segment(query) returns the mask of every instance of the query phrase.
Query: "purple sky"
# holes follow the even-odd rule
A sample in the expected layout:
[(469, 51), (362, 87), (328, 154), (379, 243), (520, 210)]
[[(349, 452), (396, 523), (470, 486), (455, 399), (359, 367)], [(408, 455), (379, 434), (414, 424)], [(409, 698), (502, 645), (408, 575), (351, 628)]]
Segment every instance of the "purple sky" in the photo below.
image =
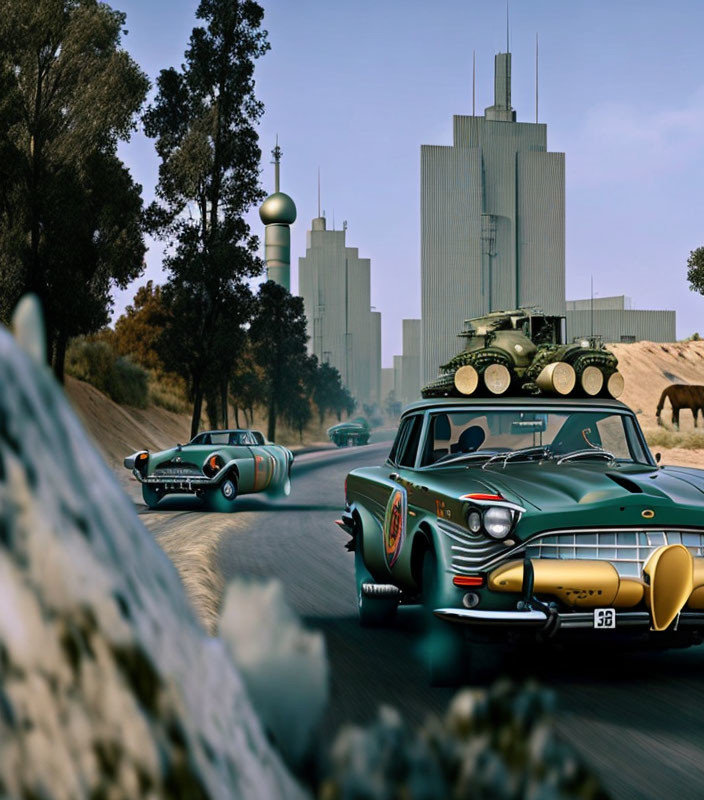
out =
[[(383, 313), (383, 364), (389, 366), (401, 347), (401, 318), (420, 314), (419, 174), (420, 144), (451, 144), (452, 114), (471, 114), (472, 50), (477, 50), (477, 113), (493, 102), (493, 54), (505, 48), (505, 4), (500, 0), (354, 0), (268, 0), (264, 5), (271, 49), (257, 65), (257, 93), (267, 110), (260, 126), (265, 190), (274, 191), (269, 155), (277, 132), (283, 150), (282, 187), (297, 203), (298, 219), (292, 230), (292, 286), (296, 289), (298, 257), (305, 254), (305, 233), (317, 211), (317, 168), (322, 170), (322, 202), (329, 224), (348, 222), (347, 242), (372, 260), (372, 304)], [(704, 49), (701, 45), (704, 5), (700, 0), (570, 0), (512, 0), (513, 103), (519, 121), (534, 121), (534, 52), (536, 31), (540, 37), (540, 121), (548, 123), (548, 148), (567, 153), (567, 298), (588, 297), (591, 274), (597, 295), (628, 294), (635, 308), (676, 308), (679, 338), (704, 329), (704, 298), (689, 291), (685, 276), (688, 252), (704, 243)], [(125, 46), (153, 80), (161, 68), (180, 64), (194, 18), (197, 0), (114, 0), (111, 4), (127, 13)], [(150, 201), (159, 167), (152, 142), (139, 133), (120, 152)], [(162, 281), (160, 244), (151, 242), (147, 273), (129, 290), (116, 296), (117, 314), (131, 300), (135, 289), (149, 278)], [(250, 220), (260, 236), (264, 230), (255, 211)]]

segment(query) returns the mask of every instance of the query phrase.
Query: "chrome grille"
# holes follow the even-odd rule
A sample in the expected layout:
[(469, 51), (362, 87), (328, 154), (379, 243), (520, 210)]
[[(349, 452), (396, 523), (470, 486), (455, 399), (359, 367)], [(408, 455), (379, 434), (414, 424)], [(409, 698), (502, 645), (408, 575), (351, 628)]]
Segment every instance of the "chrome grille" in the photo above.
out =
[(530, 558), (571, 559), (597, 559), (611, 562), (622, 577), (640, 577), (643, 566), (652, 552), (660, 546), (672, 544), (683, 544), (695, 558), (704, 556), (704, 532), (695, 531), (653, 530), (642, 531), (634, 530), (575, 531), (544, 534), (529, 540), (524, 550)]
[(186, 462), (182, 463), (167, 462), (156, 467), (153, 472), (153, 476), (188, 475), (203, 475), (202, 470), (200, 469), (194, 464)]

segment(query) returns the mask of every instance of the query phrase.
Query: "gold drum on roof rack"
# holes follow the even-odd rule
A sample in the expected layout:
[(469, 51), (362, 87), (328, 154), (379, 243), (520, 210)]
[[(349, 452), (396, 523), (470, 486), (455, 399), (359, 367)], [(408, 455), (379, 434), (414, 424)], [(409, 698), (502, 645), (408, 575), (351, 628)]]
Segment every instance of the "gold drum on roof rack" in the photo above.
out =
[(599, 368), (594, 366), (587, 366), (582, 373), (580, 380), (582, 388), (587, 395), (592, 396), (597, 396), (602, 389), (604, 384), (604, 378), (603, 374)]
[(607, 382), (607, 388), (610, 395), (616, 399), (622, 395), (625, 387), (625, 382), (622, 374), (617, 371), (610, 376)]
[(536, 385), (542, 390), (548, 392), (554, 392), (561, 395), (567, 395), (574, 389), (576, 382), (576, 374), (573, 367), (565, 362), (558, 361), (547, 365), (540, 373), (536, 381)]
[(454, 384), (456, 389), (463, 395), (470, 395), (475, 392), (479, 384), (479, 375), (476, 369), (470, 365), (464, 365), (458, 369), (454, 376)]
[(493, 395), (500, 395), (505, 393), (509, 388), (511, 381), (511, 375), (507, 367), (501, 364), (495, 363), (488, 366), (484, 373), (484, 381), (487, 388)]

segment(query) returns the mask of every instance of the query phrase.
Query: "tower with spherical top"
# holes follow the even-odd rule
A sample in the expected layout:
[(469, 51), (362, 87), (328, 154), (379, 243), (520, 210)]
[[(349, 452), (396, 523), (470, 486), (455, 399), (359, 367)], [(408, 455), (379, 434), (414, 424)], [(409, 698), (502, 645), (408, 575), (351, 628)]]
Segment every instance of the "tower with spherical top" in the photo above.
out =
[(276, 145), (272, 152), (274, 158), (275, 174), (275, 192), (265, 199), (259, 211), (260, 217), (265, 227), (265, 261), (267, 272), (267, 278), (283, 286), (290, 292), (290, 225), (295, 221), (297, 213), (295, 205), (291, 197), (280, 191), (280, 163), (282, 152), (277, 140)]

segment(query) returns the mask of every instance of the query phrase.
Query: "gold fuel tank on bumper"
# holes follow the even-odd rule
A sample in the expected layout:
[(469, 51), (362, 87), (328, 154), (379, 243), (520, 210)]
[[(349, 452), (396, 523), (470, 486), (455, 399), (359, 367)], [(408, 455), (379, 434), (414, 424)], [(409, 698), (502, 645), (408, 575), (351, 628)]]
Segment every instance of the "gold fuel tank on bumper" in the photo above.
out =
[[(672, 544), (657, 548), (644, 564), (642, 579), (620, 577), (614, 565), (604, 560), (562, 559), (531, 559), (534, 594), (554, 596), (565, 605), (575, 609), (596, 609), (600, 608), (633, 609), (642, 603), (649, 610), (637, 615), (639, 619), (646, 613), (653, 631), (662, 631), (668, 628), (686, 606), (694, 611), (704, 609), (704, 558), (694, 558), (684, 545)], [(494, 591), (520, 593), (523, 589), (525, 562), (519, 560), (509, 562), (495, 569), (488, 577), (488, 588)], [(507, 612), (491, 612), (495, 617)], [(510, 612), (512, 616), (526, 612)]]

